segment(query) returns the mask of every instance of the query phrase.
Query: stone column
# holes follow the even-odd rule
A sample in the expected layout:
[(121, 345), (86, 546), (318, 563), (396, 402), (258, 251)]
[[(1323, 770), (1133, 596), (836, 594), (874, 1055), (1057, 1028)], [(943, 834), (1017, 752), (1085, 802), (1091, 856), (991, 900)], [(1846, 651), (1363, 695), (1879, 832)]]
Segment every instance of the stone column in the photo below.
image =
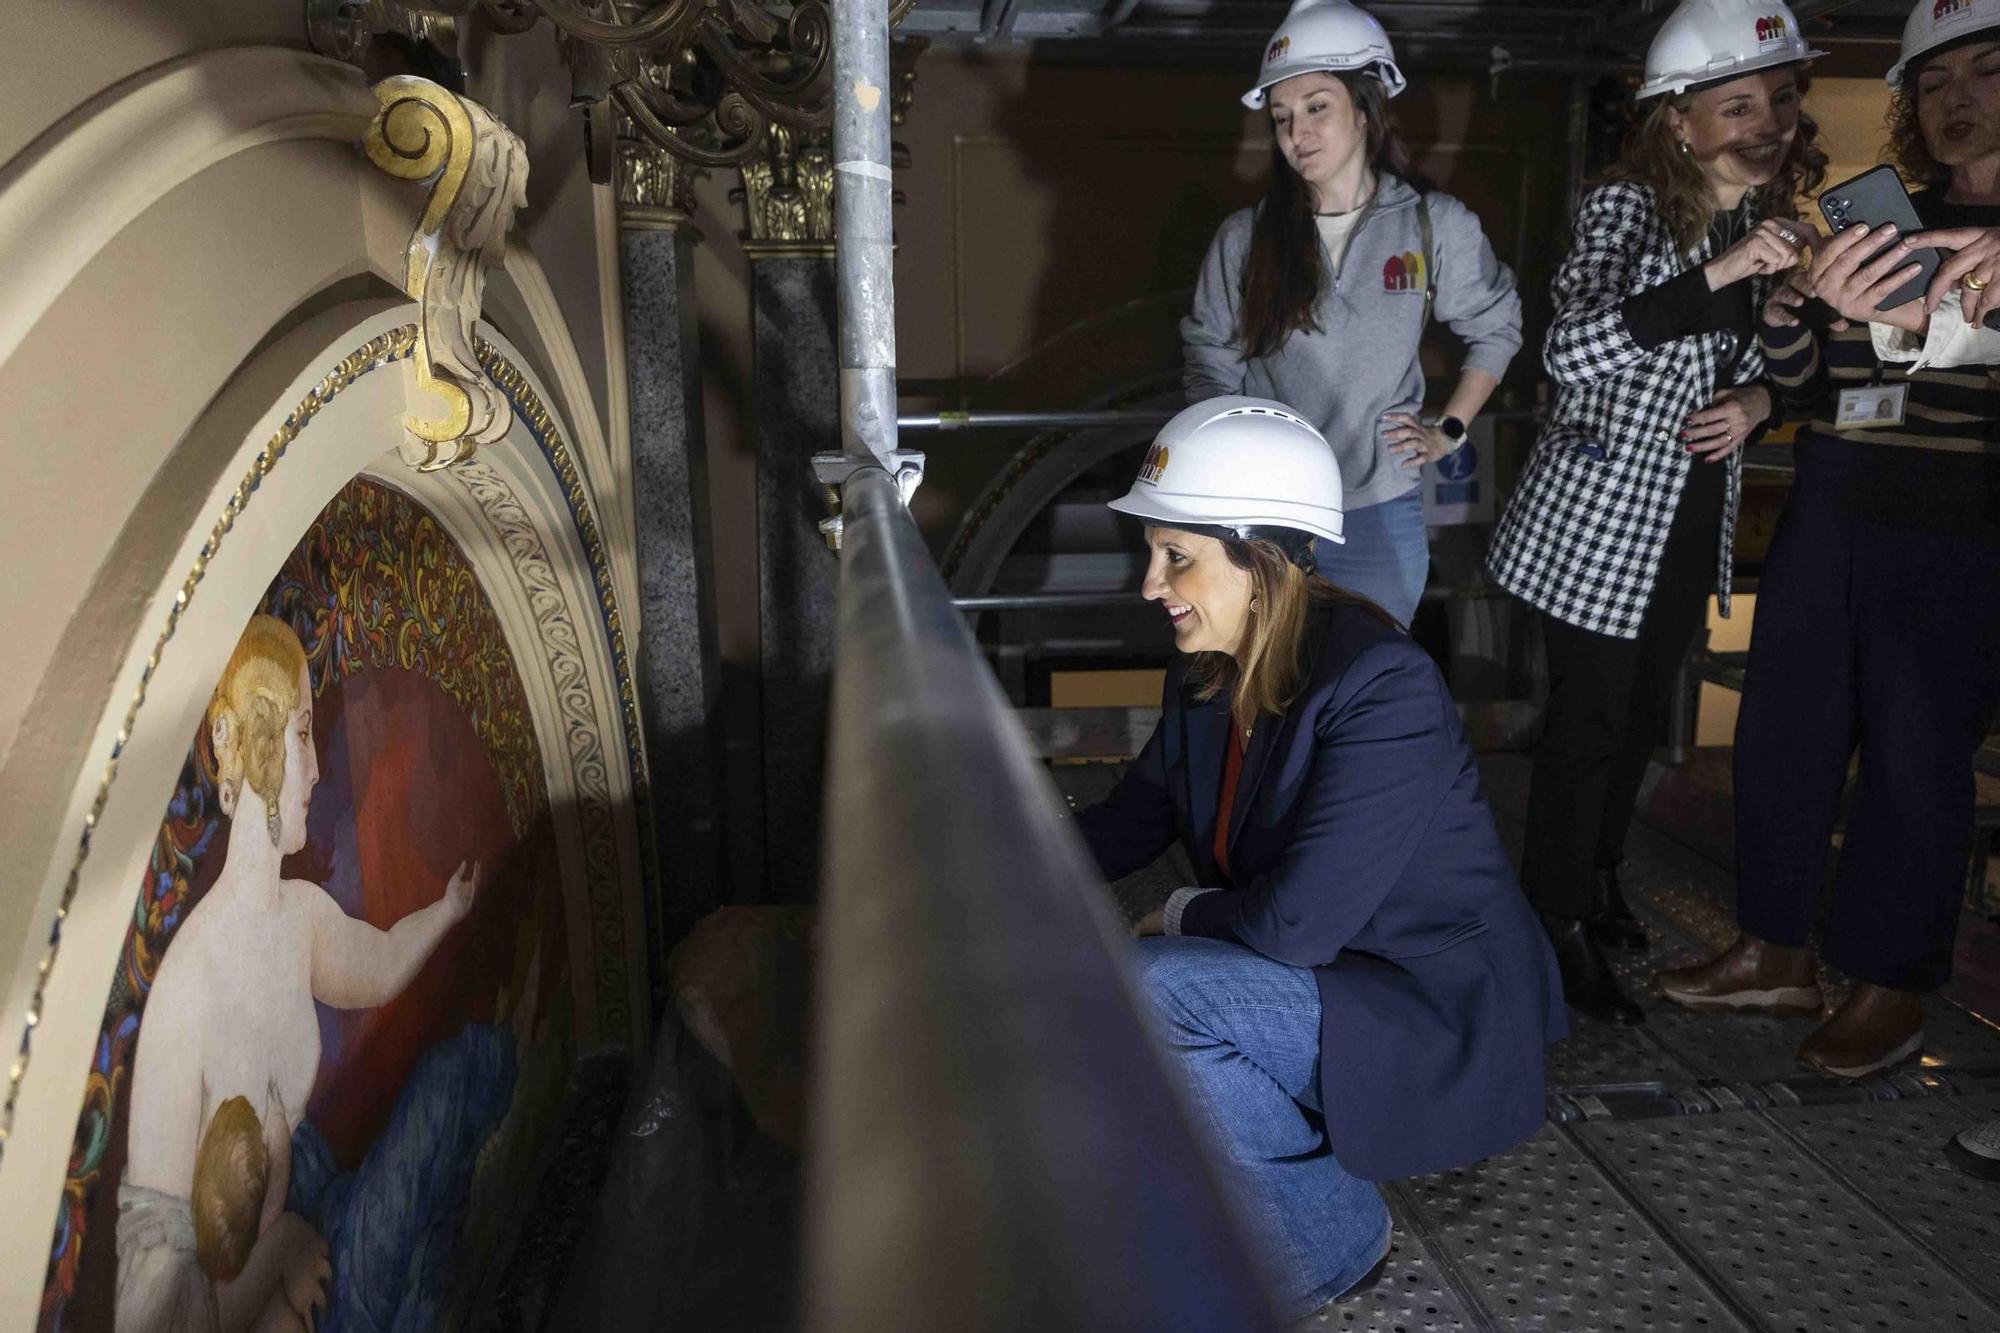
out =
[(651, 776), (651, 818), (657, 855), (655, 969), (664, 968), (664, 950), (696, 919), (727, 898), (721, 850), (720, 685), (711, 560), (710, 510), (693, 280), (693, 248), (700, 238), (691, 221), (691, 169), (622, 126), (619, 144), (621, 247), (637, 555), (641, 602), (637, 646), (637, 680)]
[(744, 247), (752, 265), (754, 417), (758, 481), (764, 901), (811, 902), (817, 894), (821, 805), (839, 566), (816, 528), (827, 511), (810, 463), (813, 453), (840, 449), (830, 132), (797, 132), (774, 124), (761, 153), (742, 166), (743, 196), (748, 223)]

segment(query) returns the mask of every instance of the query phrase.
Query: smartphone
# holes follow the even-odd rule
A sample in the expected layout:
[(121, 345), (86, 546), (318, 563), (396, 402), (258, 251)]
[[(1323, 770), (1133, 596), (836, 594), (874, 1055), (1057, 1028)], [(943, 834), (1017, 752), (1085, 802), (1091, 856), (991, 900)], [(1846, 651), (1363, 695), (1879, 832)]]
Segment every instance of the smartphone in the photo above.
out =
[[(1893, 222), (1901, 233), (1888, 244), (1926, 229), (1895, 169), (1883, 164), (1821, 192), (1817, 201), (1830, 230), (1836, 234), (1854, 225), (1865, 224), (1873, 231)], [(1878, 312), (1892, 309), (1924, 295), (1942, 260), (1941, 252), (1933, 247), (1913, 250), (1911, 260), (1922, 265), (1921, 271), (1877, 305)], [(1889, 246), (1872, 247), (1867, 259), (1872, 259)]]

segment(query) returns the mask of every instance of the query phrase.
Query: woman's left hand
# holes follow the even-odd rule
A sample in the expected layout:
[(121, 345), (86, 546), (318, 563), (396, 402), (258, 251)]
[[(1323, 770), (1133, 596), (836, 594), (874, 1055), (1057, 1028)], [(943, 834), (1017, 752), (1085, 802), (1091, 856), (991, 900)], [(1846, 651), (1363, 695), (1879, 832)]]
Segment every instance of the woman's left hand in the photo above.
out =
[(1941, 263), (1925, 295), (1925, 309), (1933, 315), (1953, 286), (1962, 286), (1961, 313), (1967, 326), (1979, 326), (1985, 314), (2000, 308), (2000, 228), (1967, 227), (1923, 232), (1914, 238), (1916, 244), (1953, 252)]
[(1691, 414), (1681, 434), (1684, 449), (1708, 462), (1721, 462), (1742, 447), (1750, 433), (1770, 416), (1773, 406), (1768, 390), (1758, 385), (1718, 390), (1709, 407)]
[(1424, 425), (1414, 414), (1399, 412), (1385, 413), (1383, 420), (1389, 424), (1383, 435), (1390, 448), (1405, 468), (1415, 469), (1453, 453), (1459, 445), (1436, 427)]
[(1164, 935), (1164, 908), (1155, 908), (1133, 925), (1132, 930), (1135, 937), (1159, 936)]

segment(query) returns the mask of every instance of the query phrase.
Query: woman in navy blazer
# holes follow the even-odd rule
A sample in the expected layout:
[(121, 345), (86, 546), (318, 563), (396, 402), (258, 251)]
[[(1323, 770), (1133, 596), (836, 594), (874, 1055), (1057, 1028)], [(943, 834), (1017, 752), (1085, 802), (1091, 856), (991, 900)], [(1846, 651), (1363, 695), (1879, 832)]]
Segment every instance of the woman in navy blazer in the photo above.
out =
[(1252, 1222), (1262, 1230), (1289, 1317), (1305, 1314), (1364, 1279), (1388, 1252), (1389, 1215), (1371, 1181), (1443, 1170), (1501, 1151), (1532, 1135), (1544, 1119), (1543, 1049), (1567, 1031), (1552, 953), (1503, 852), (1448, 690), (1432, 661), (1376, 607), (1312, 575), (1312, 537), (1342, 540), (1338, 470), (1319, 432), (1274, 402), (1224, 397), (1190, 407), (1163, 430), (1131, 492), (1112, 507), (1145, 519), (1151, 553), (1145, 591), (1174, 617), (1179, 655), (1167, 672), (1160, 725), (1109, 799), (1079, 815), (1079, 826), (1107, 879), (1145, 867), (1178, 838), (1200, 878), (1140, 924), (1142, 978), (1194, 1100), (1239, 1175)]

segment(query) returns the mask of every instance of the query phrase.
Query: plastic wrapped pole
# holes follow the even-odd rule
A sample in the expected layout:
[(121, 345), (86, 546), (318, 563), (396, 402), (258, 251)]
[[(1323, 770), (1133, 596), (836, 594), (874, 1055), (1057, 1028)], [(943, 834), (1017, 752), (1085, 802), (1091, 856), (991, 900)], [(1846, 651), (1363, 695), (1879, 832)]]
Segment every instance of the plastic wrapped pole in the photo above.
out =
[(836, 250), (842, 451), (850, 457), (875, 459), (894, 474), (897, 443), (893, 263), (888, 0), (842, 0), (832, 7), (834, 38), (834, 123)]

